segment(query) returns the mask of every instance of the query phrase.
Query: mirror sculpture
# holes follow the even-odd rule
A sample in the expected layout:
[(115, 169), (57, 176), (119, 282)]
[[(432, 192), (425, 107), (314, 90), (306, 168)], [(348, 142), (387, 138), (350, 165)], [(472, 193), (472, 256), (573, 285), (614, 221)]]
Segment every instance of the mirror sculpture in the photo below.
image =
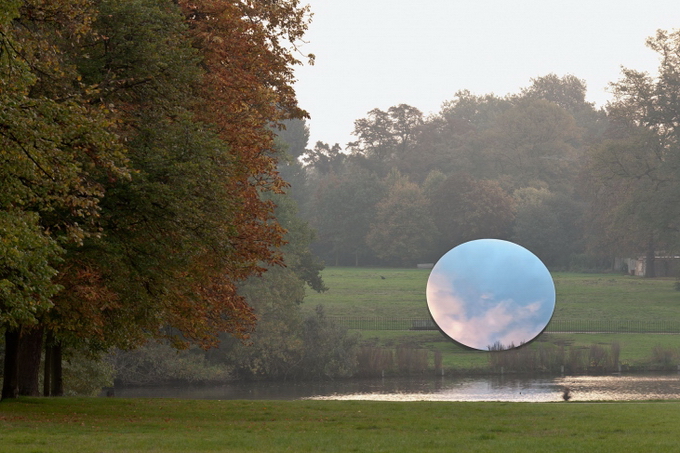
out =
[(553, 314), (555, 306), (555, 287), (548, 269), (533, 253), (515, 243), (494, 239), (480, 239), (461, 244), (448, 252), (435, 264), (428, 279), (426, 292), (428, 308), (434, 321), (443, 333), (460, 344), (478, 350), (500, 350), (518, 347), (533, 340), (545, 329)]

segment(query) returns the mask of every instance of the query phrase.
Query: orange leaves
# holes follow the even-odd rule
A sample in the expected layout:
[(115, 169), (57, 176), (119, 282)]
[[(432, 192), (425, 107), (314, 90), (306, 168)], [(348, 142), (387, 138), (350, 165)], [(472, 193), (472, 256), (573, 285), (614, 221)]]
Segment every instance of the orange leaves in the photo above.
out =
[[(295, 44), (306, 30), (308, 9), (300, 6), (297, 1), (264, 2), (245, 2), (225, 0), (179, 1), (187, 19), (194, 45), (202, 55), (205, 74), (198, 94), (206, 100), (197, 104), (197, 113), (203, 120), (216, 125), (221, 138), (226, 141), (237, 163), (231, 180), (227, 182), (234, 197), (242, 201), (241, 210), (237, 214), (237, 234), (233, 244), (243, 261), (251, 263), (250, 270), (256, 270), (252, 263), (281, 264), (281, 256), (272, 249), (282, 245), (283, 229), (273, 220), (273, 204), (260, 199), (260, 191), (281, 193), (286, 184), (276, 172), (276, 161), (273, 156), (273, 136), (268, 126), (289, 118), (300, 118), (308, 115), (298, 107), (292, 85), (294, 81), (293, 66), (300, 63), (293, 55), (293, 49), (282, 45), (281, 40)], [(241, 278), (244, 273), (239, 272), (236, 278)]]
[(76, 332), (78, 336), (85, 337), (95, 341), (104, 341), (107, 313), (121, 307), (119, 296), (109, 288), (104, 273), (92, 263), (80, 261), (72, 261), (60, 273), (58, 283), (62, 285), (65, 289), (55, 298), (56, 304), (46, 323), (50, 330), (57, 332), (69, 331)]
[[(55, 307), (46, 316), (47, 327), (63, 339), (78, 339), (104, 347), (132, 345), (145, 336), (164, 336), (169, 325), (180, 338), (211, 346), (222, 331), (244, 338), (253, 327), (256, 317), (236, 288), (241, 281), (263, 272), (267, 266), (283, 264), (280, 251), (285, 231), (275, 220), (273, 202), (264, 200), (263, 193), (281, 193), (287, 184), (278, 175), (271, 126), (289, 118), (307, 116), (295, 99), (293, 66), (300, 63), (294, 56), (295, 46), (306, 29), (308, 10), (293, 0), (271, 2), (228, 0), (155, 1), (22, 0), (17, 38), (27, 72), (38, 74), (21, 84), (22, 95), (48, 99), (49, 117), (61, 134), (43, 142), (52, 145), (42, 167), (51, 175), (56, 174), (62, 157), (73, 160), (63, 197), (72, 197), (43, 221), (55, 230), (67, 217), (78, 241), (69, 250), (57, 281), (66, 289), (54, 297)], [(30, 139), (37, 128), (15, 126)]]

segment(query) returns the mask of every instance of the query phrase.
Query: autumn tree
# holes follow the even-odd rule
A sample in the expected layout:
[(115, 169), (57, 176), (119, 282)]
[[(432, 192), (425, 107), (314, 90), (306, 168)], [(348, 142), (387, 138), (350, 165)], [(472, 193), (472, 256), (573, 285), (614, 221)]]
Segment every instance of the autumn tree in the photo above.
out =
[[(206, 346), (213, 345), (221, 331), (244, 336), (254, 323), (252, 311), (237, 291), (238, 282), (263, 272), (267, 266), (283, 263), (276, 248), (283, 244), (283, 228), (274, 220), (274, 202), (262, 194), (281, 191), (285, 187), (276, 170), (272, 123), (305, 114), (296, 104), (292, 87), (293, 50), (285, 45), (294, 45), (306, 27), (306, 9), (297, 7), (297, 2), (282, 2), (266, 6), (217, 1), (182, 3), (179, 11), (173, 3), (155, 0), (140, 0), (136, 2), (102, 2), (98, 32), (92, 44), (92, 54), (82, 65), (83, 71), (101, 87), (100, 101), (116, 107), (120, 118), (121, 134), (127, 137), (131, 161), (137, 171), (129, 181), (109, 187), (104, 216), (106, 237), (87, 250), (108, 259), (83, 255), (79, 265), (101, 275), (95, 281), (108, 281), (108, 288), (100, 288), (103, 295), (113, 288), (114, 297), (107, 305), (113, 308), (107, 321), (90, 325), (114, 326), (111, 332), (126, 332), (126, 336), (102, 335), (108, 330), (97, 326), (97, 338), (115, 338), (134, 344), (143, 335), (164, 334), (166, 325), (174, 328), (172, 337), (180, 341), (194, 341)], [(79, 310), (84, 305), (65, 301), (60, 306)], [(66, 309), (58, 319), (90, 319), (90, 315), (65, 317)], [(120, 330), (124, 325), (134, 325), (136, 329)], [(78, 285), (78, 273), (69, 282)], [(107, 76), (96, 81), (97, 73)]]
[[(117, 179), (125, 176), (124, 156), (104, 112), (85, 102), (85, 91), (61, 44), (77, 41), (87, 33), (93, 13), (88, 2), (59, 3), (26, 1), (5, 3), (0, 9), (0, 105), (0, 147), (4, 162), (0, 167), (0, 209), (5, 227), (2, 238), (8, 245), (19, 231), (24, 236), (16, 245), (14, 257), (3, 263), (4, 269), (0, 270), (4, 295), (0, 305), (8, 348), (5, 355), (5, 377), (2, 398), (14, 397), (18, 391), (35, 394), (38, 385), (23, 386), (20, 376), (33, 375), (37, 384), (37, 360), (19, 360), (20, 341), (30, 339), (33, 345), (27, 349), (39, 357), (42, 338), (40, 322), (53, 305), (51, 298), (58, 288), (53, 278), (57, 262), (65, 250), (57, 245), (77, 244), (99, 232), (96, 222), (103, 190), (99, 178)], [(23, 273), (22, 284), (14, 279)]]
[[(173, 2), (162, 0), (103, 0), (95, 2), (13, 2), (2, 7), (2, 82), (3, 110), (0, 114), (4, 144), (8, 162), (17, 162), (20, 170), (2, 166), (9, 177), (3, 180), (4, 209), (17, 208), (38, 212), (43, 230), (76, 241), (68, 244), (56, 283), (67, 289), (46, 300), (45, 312), (28, 320), (48, 328), (55, 342), (85, 342), (96, 351), (115, 345), (135, 345), (149, 336), (169, 336), (181, 343), (192, 341), (206, 346), (214, 344), (220, 331), (245, 336), (256, 319), (238, 290), (238, 282), (283, 262), (277, 248), (283, 244), (284, 229), (274, 219), (274, 201), (262, 194), (280, 191), (286, 186), (276, 170), (272, 125), (286, 119), (305, 116), (294, 99), (292, 66), (298, 63), (295, 47), (307, 27), (308, 10), (294, 1), (255, 4), (225, 1)], [(130, 179), (119, 167), (123, 147), (129, 153)], [(18, 335), (17, 329), (7, 329), (7, 335)], [(54, 286), (47, 286), (44, 293), (52, 295)]]

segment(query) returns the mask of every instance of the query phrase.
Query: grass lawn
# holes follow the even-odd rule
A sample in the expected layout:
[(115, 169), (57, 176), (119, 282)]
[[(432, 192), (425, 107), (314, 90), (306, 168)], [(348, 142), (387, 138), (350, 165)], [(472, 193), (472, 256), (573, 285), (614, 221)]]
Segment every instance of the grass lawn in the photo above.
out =
[(610, 319), (649, 321), (664, 319), (680, 319), (680, 292), (675, 290), (675, 279), (668, 278), (645, 279), (640, 277), (611, 274), (583, 274), (557, 273), (553, 276), (557, 293), (554, 319), (596, 319), (602, 317)]
[(580, 451), (595, 452), (623, 451), (630, 452), (677, 451), (680, 432), (680, 402), (590, 403), (489, 403), (324, 401), (226, 401), (147, 399), (23, 399), (0, 403), (0, 449), (3, 453), (146, 452), (430, 452), (438, 451), (491, 452), (502, 451), (506, 453), (533, 451), (568, 452)]
[(309, 311), (319, 304), (323, 304), (328, 316), (351, 316), (370, 317), (379, 316), (402, 317), (429, 317), (425, 293), (429, 270), (413, 269), (335, 267), (334, 267), (328, 267), (322, 273), (324, 281), (329, 290), (323, 293), (318, 293), (308, 290), (304, 305)]
[[(553, 277), (557, 296), (554, 320), (578, 320), (599, 319), (634, 321), (680, 320), (680, 292), (675, 290), (675, 280), (671, 278), (648, 279), (616, 274), (592, 274), (554, 273)], [(318, 304), (323, 305), (328, 316), (430, 318), (424, 293), (430, 271), (417, 269), (330, 267), (323, 270), (323, 278), (330, 289), (325, 293), (309, 293), (305, 300), (304, 309), (311, 310)], [(620, 362), (636, 366), (646, 366), (653, 364), (652, 349), (657, 346), (672, 351), (680, 363), (680, 335), (636, 334), (624, 333), (602, 334), (558, 334), (544, 333), (533, 347), (545, 342), (588, 348), (591, 344), (610, 345), (617, 341), (621, 347)], [(406, 344), (443, 353), (443, 367), (459, 369), (484, 368), (488, 363), (488, 354), (464, 350), (437, 331), (364, 331), (359, 331), (364, 342), (386, 347)]]
[[(649, 321), (661, 319), (680, 319), (680, 293), (674, 289), (675, 279), (669, 278), (647, 279), (638, 277), (614, 274), (590, 274), (554, 273), (553, 278), (556, 289), (556, 302), (555, 319), (579, 320), (605, 317), (613, 319)], [(336, 267), (328, 267), (321, 273), (330, 291), (321, 294), (309, 291), (305, 299), (305, 308), (310, 311), (318, 304), (324, 305), (328, 316), (392, 317), (429, 317), (425, 293), (429, 270), (410, 269)]]

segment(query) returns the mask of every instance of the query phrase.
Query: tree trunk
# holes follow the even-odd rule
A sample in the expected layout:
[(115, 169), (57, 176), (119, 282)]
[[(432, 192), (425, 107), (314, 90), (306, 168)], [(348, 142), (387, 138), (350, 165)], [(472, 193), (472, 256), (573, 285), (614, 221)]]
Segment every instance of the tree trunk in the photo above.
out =
[(52, 365), (51, 357), (52, 355), (51, 347), (46, 343), (45, 350), (44, 375), (43, 376), (43, 396), (47, 397), (51, 396), (50, 395), (51, 386), (50, 388)]
[(4, 376), (1, 398), (3, 399), (17, 398), (19, 390), (18, 381), (18, 360), (19, 338), (20, 329), (10, 329), (8, 328), (5, 333), (5, 347), (4, 370), (3, 376)]
[(645, 261), (645, 272), (644, 276), (647, 278), (652, 278), (656, 276), (655, 267), (655, 250), (654, 241), (651, 237), (648, 242)]
[(62, 366), (62, 345), (58, 342), (52, 346), (52, 352), (51, 363), (52, 367), (51, 372), (51, 396), (63, 396), (63, 389)]
[(47, 337), (45, 341), (45, 356), (44, 365), (43, 388), (43, 396), (48, 397), (51, 395), (51, 375), (53, 364), (52, 366), (53, 360), (52, 361), (53, 353), (53, 337), (51, 332), (48, 332)]
[(30, 329), (23, 328), (19, 339), (18, 354), (18, 373), (19, 395), (28, 396), (40, 396), (39, 382), (40, 362), (42, 350), (43, 328), (34, 328)]

